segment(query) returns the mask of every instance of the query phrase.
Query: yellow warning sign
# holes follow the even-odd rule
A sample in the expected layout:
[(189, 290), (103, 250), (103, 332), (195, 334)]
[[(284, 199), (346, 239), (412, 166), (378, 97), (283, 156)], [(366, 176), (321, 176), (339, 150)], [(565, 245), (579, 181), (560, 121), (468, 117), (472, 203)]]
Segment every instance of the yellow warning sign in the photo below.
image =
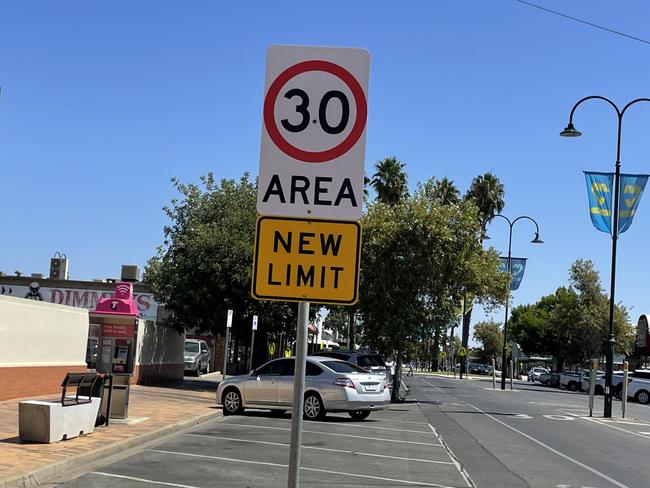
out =
[(262, 216), (258, 218), (252, 284), (252, 294), (255, 299), (274, 300), (303, 301), (349, 305), (356, 303), (358, 296), (359, 267), (361, 240), (361, 227), (358, 222), (300, 219)]

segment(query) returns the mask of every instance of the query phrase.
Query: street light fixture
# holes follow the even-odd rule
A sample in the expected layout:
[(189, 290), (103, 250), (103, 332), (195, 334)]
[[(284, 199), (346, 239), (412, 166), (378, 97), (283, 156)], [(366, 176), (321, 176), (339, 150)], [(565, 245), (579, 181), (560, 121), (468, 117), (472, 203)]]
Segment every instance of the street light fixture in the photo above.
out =
[(621, 133), (623, 116), (629, 107), (640, 102), (650, 102), (650, 98), (640, 98), (630, 101), (621, 109), (611, 100), (602, 96), (592, 95), (578, 101), (571, 109), (568, 126), (559, 134), (564, 137), (576, 137), (582, 134), (573, 127), (573, 117), (576, 110), (583, 102), (593, 99), (603, 100), (612, 106), (616, 112), (618, 121), (617, 134), (617, 144), (615, 169), (612, 239), (611, 276), (609, 314), (609, 336), (606, 342), (606, 364), (604, 410), (604, 417), (611, 418), (612, 414), (612, 403), (613, 391), (612, 387), (613, 367), (613, 349), (615, 341), (613, 332), (616, 267), (616, 256), (618, 233), (620, 187), (620, 171)]
[[(512, 233), (514, 225), (517, 221), (525, 219), (532, 221), (536, 225), (535, 237), (529, 242), (536, 244), (542, 244), (543, 242), (539, 236), (539, 227), (537, 222), (531, 217), (524, 215), (518, 217), (513, 220), (512, 221), (503, 215), (497, 214), (491, 217), (500, 217), (506, 220), (509, 225), (509, 238), (507, 264), (507, 273), (510, 274), (511, 270), (511, 263)], [(510, 286), (508, 286), (508, 294), (506, 300), (503, 336), (502, 361), (501, 386), (501, 390), (506, 390), (506, 374), (505, 374), (507, 355), (508, 333), (508, 311)]]

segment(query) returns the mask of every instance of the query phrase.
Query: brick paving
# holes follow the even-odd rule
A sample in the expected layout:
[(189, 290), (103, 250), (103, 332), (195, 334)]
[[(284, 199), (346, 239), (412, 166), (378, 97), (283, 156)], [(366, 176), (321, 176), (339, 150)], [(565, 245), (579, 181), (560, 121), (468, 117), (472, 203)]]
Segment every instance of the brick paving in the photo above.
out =
[[(122, 424), (112, 421), (109, 427), (99, 427), (91, 434), (52, 444), (21, 443), (18, 437), (18, 399), (0, 402), (0, 486), (14, 486), (16, 478), (39, 478), (29, 473), (39, 472), (58, 464), (92, 455), (99, 450), (106, 449), (149, 436), (162, 429), (196, 420), (202, 417), (220, 415), (220, 409), (216, 409), (215, 396), (217, 382), (199, 381), (185, 381), (182, 385), (158, 386), (131, 386), (129, 406), (129, 419), (144, 418), (147, 419), (132, 425)], [(55, 394), (42, 397), (31, 397), (28, 399), (56, 399)], [(39, 479), (31, 479), (27, 486), (44, 481)]]

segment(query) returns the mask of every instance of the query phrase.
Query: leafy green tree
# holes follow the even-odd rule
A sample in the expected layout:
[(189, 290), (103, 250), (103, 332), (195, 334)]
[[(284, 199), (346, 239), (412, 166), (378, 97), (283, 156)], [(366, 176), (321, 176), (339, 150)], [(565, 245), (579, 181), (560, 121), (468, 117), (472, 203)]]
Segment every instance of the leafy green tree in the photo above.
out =
[[(551, 355), (555, 357), (558, 369), (562, 369), (566, 363), (577, 365), (585, 364), (591, 358), (601, 356), (604, 342), (608, 336), (609, 310), (609, 301), (602, 288), (599, 275), (591, 261), (577, 260), (569, 269), (569, 287), (559, 287), (554, 294), (543, 297), (535, 304), (515, 307), (511, 315), (512, 336), (527, 354), (536, 354)], [(634, 329), (630, 323), (627, 309), (619, 303), (615, 308), (614, 328), (617, 352), (628, 353), (633, 349)]]
[(155, 256), (149, 260), (144, 279), (151, 284), (154, 296), (162, 303), (170, 314), (169, 321), (179, 329), (195, 329), (202, 332), (225, 333), (227, 309), (235, 311), (232, 332), (234, 339), (250, 337), (252, 315), (259, 315), (259, 332), (272, 332), (295, 328), (297, 306), (278, 302), (260, 302), (252, 299), (250, 293), (255, 227), (257, 218), (256, 205), (256, 186), (246, 173), (238, 180), (226, 179), (217, 182), (212, 174), (200, 178), (200, 184), (184, 184), (173, 178), (172, 183), (179, 194), (164, 210), (171, 222), (164, 227), (164, 239)]
[(379, 201), (388, 205), (395, 205), (401, 202), (408, 196), (407, 177), (404, 170), (405, 164), (399, 161), (394, 157), (390, 157), (376, 163), (375, 166), (376, 171), (371, 179), (370, 184), (376, 192)]
[(380, 201), (370, 204), (364, 219), (364, 231), (359, 309), (363, 320), (365, 340), (372, 346), (396, 358), (398, 372), (405, 357), (414, 353), (413, 345), (432, 336), (436, 324), (449, 324), (453, 318), (464, 289), (463, 284), (470, 284), (478, 299), (486, 303), (502, 302), (505, 298), (507, 277), (498, 271), (498, 257), (493, 250), (485, 251), (480, 244), (481, 227), (474, 205), (443, 205), (424, 196), (422, 191), (396, 205), (388, 205)]
[(497, 359), (502, 350), (503, 342), (503, 331), (501, 326), (497, 323), (493, 321), (487, 321), (483, 322), (479, 322), (474, 328), (473, 338), (482, 345), (477, 351), (480, 362), (486, 364), (490, 363), (492, 359)]

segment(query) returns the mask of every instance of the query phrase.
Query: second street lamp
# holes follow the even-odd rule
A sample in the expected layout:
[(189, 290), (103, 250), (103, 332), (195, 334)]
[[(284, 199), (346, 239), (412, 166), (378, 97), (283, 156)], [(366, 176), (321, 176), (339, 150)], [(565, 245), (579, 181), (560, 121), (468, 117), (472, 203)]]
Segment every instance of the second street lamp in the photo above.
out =
[(620, 165), (622, 120), (624, 115), (629, 107), (640, 102), (650, 102), (649, 98), (640, 98), (630, 101), (621, 109), (611, 100), (603, 96), (593, 95), (579, 100), (571, 109), (568, 126), (559, 134), (564, 137), (577, 137), (583, 135), (573, 126), (573, 117), (576, 110), (584, 101), (595, 99), (605, 101), (613, 107), (617, 115), (617, 140), (614, 185), (613, 219), (611, 230), (612, 239), (611, 270), (608, 333), (608, 338), (606, 342), (606, 363), (604, 409), (604, 417), (608, 418), (612, 417), (612, 398), (614, 393), (612, 388), (613, 368), (614, 332), (613, 325), (614, 321), (615, 299), (616, 255), (618, 234), (620, 187)]
[[(511, 270), (511, 262), (512, 258), (511, 254), (512, 244), (512, 234), (515, 223), (520, 220), (529, 220), (535, 224), (536, 228), (535, 235), (531, 243), (538, 244), (543, 243), (539, 235), (539, 227), (536, 221), (531, 217), (523, 215), (516, 218), (512, 221), (503, 215), (499, 214), (495, 214), (492, 218), (498, 217), (502, 218), (508, 222), (509, 226), (508, 254), (507, 259), (507, 273), (510, 274)], [(508, 294), (506, 299), (503, 336), (502, 361), (501, 384), (501, 390), (506, 390), (506, 367), (507, 355), (508, 333), (508, 311), (510, 292), (510, 283), (508, 286)]]

